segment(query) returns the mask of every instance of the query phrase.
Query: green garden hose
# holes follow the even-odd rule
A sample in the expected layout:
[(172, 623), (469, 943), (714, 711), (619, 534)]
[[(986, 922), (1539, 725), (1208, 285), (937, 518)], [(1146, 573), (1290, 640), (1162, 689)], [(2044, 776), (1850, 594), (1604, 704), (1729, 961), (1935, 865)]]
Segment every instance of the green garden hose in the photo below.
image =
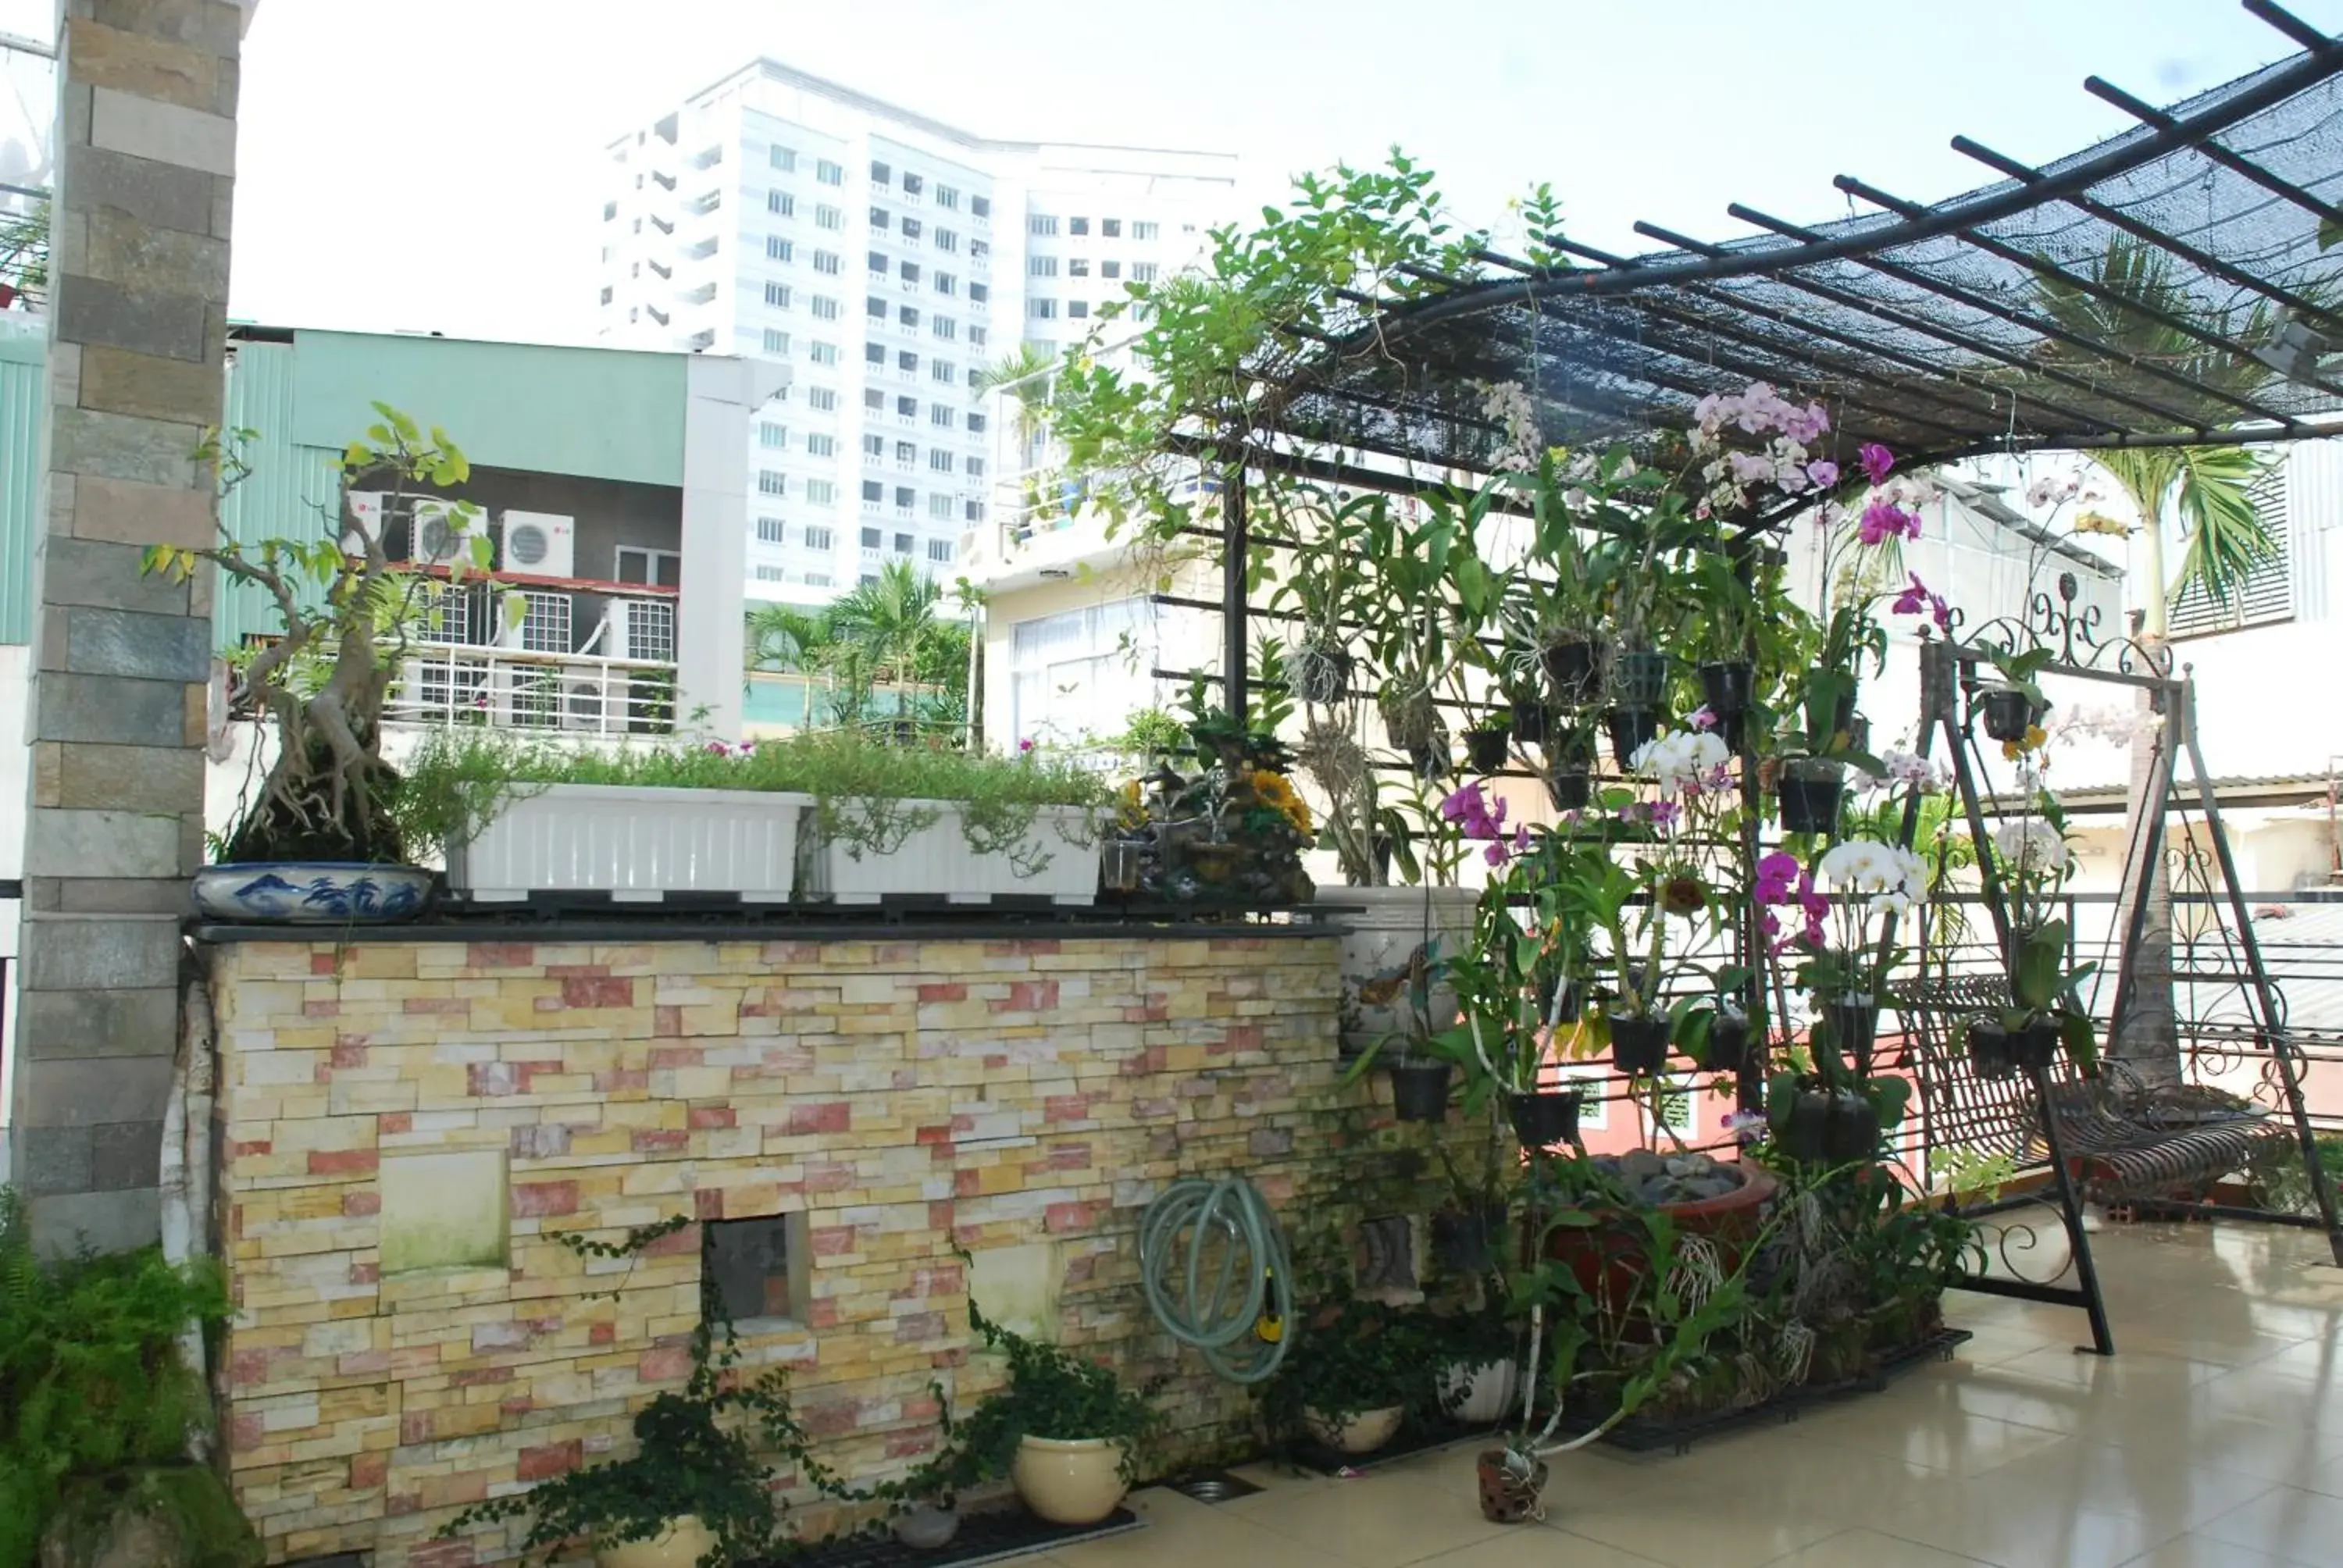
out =
[[(1258, 1189), (1241, 1176), (1214, 1181), (1191, 1180), (1175, 1182), (1151, 1203), (1141, 1219), (1141, 1283), (1154, 1316), (1175, 1340), (1195, 1349), (1221, 1377), (1238, 1383), (1258, 1382), (1273, 1374), (1284, 1357), (1292, 1307), (1291, 1271), (1281, 1229)], [(1209, 1291), (1202, 1288), (1206, 1256), (1217, 1249), (1220, 1263)], [(1208, 1244), (1217, 1232), (1222, 1244), (1215, 1249)]]

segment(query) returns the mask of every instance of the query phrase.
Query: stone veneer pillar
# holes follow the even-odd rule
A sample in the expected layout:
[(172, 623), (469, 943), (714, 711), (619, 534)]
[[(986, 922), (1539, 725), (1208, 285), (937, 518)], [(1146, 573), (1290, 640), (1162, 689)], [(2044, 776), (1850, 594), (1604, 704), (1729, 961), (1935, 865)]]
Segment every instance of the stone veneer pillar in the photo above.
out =
[(35, 653), (27, 734), (32, 749), (12, 1137), (14, 1173), (44, 1244), (121, 1249), (156, 1238), (160, 1126), (176, 1049), (186, 879), (203, 860), (206, 702), (212, 639), (209, 573), (180, 585), (140, 572), (146, 547), (210, 543), (217, 508), (212, 473), (190, 456), (223, 415), (225, 328), (242, 11), (223, 0), (62, 0), (58, 44), (57, 187), (54, 207), (45, 528), (36, 547)]

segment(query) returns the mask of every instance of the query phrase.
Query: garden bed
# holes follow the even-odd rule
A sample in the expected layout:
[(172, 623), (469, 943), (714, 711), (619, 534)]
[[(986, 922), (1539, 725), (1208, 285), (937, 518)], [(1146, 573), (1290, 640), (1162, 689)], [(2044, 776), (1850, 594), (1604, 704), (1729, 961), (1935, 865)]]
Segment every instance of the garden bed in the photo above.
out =
[(1146, 1523), (1127, 1507), (1119, 1507), (1101, 1522), (1086, 1525), (1055, 1525), (1017, 1506), (963, 1513), (953, 1541), (940, 1549), (922, 1551), (901, 1543), (882, 1524), (857, 1534), (816, 1544), (765, 1564), (762, 1568), (961, 1568), (1042, 1553), (1080, 1543), (1139, 1531)]

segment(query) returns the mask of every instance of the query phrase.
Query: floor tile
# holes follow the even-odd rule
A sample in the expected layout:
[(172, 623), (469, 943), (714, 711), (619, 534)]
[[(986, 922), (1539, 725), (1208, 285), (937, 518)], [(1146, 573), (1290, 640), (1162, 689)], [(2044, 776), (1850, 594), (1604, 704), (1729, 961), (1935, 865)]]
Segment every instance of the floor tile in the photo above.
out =
[(1573, 1537), (1534, 1523), (1506, 1527), (1503, 1533), (1424, 1561), (1417, 1568), (1669, 1568), (1650, 1559), (1580, 1537)]
[(2006, 1505), (2048, 1511), (2064, 1506), (2097, 1513), (2135, 1516), (2157, 1532), (2186, 1531), (2237, 1507), (2270, 1490), (2277, 1483), (2266, 1478), (2211, 1467), (2186, 1443), (2122, 1446), (2079, 1438), (2026, 1456), (1978, 1477), (1978, 1485), (2011, 1494)]
[(2197, 1527), (2196, 1534), (2266, 1554), (2316, 1564), (2343, 1563), (2343, 1499), (2293, 1487), (2278, 1487)]
[(1853, 1401), (1830, 1411), (1803, 1417), (1798, 1424), (1809, 1440), (1899, 1460), (1932, 1470), (1973, 1476), (2066, 1441), (2064, 1433), (1988, 1416), (1895, 1401), (1892, 1394), (1884, 1399)]
[(1294, 1490), (1279, 1507), (1251, 1507), (1242, 1517), (1254, 1524), (1358, 1568), (1396, 1568), (1468, 1545), (1511, 1528), (1483, 1520), (1476, 1505), (1417, 1475), (1373, 1474), (1357, 1479), (1332, 1481), (1322, 1487)]
[(1976, 1568), (1979, 1561), (1863, 1529), (1855, 1529), (1835, 1535), (1766, 1563), (1764, 1568)]
[[(1850, 1523), (1758, 1495), (1733, 1493), (1731, 1506), (1715, 1506), (1712, 1493), (1694, 1470), (1685, 1470), (1683, 1492), (1649, 1491), (1637, 1497), (1602, 1500), (1574, 1508), (1548, 1507), (1546, 1524), (1563, 1532), (1680, 1568), (1754, 1568), (1841, 1532)], [(1568, 1563), (1568, 1556), (1557, 1553), (1555, 1563)]]
[(2124, 1564), (2122, 1568), (2329, 1568), (2338, 1560), (2331, 1555), (2321, 1563), (2310, 1563), (2250, 1552), (2226, 1542), (2191, 1533), (2172, 1540)]

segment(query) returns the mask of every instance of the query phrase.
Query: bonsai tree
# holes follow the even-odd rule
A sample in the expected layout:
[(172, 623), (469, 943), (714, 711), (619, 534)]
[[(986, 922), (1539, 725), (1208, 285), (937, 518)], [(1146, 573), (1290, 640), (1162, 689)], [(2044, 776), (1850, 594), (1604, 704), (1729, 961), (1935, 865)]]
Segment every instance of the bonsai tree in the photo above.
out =
[[(275, 730), (275, 750), (266, 776), (226, 841), (224, 860), (301, 860), (380, 864), (405, 860), (396, 774), (380, 754), (382, 710), (411, 636), (430, 608), (427, 594), (438, 579), (391, 561), (377, 533), (341, 528), (337, 514), (327, 537), (307, 540), (276, 538), (250, 544), (227, 536), (208, 549), (157, 545), (146, 551), (145, 568), (185, 579), (204, 564), (266, 591), (282, 623), (281, 636), (248, 657), (232, 660), (231, 710), (264, 716)], [(425, 434), (409, 416), (377, 403), (379, 420), (343, 454), (343, 486), (386, 490), (393, 511), (419, 487), (460, 486), (469, 476), (468, 461), (441, 429)], [(250, 474), (238, 448), (250, 431), (208, 439), (196, 457), (217, 466), (224, 495)], [(474, 537), (468, 570), (489, 565), (489, 542)], [(458, 502), (457, 516), (467, 522), (478, 509)], [(459, 560), (449, 572), (459, 578), (468, 568)]]

